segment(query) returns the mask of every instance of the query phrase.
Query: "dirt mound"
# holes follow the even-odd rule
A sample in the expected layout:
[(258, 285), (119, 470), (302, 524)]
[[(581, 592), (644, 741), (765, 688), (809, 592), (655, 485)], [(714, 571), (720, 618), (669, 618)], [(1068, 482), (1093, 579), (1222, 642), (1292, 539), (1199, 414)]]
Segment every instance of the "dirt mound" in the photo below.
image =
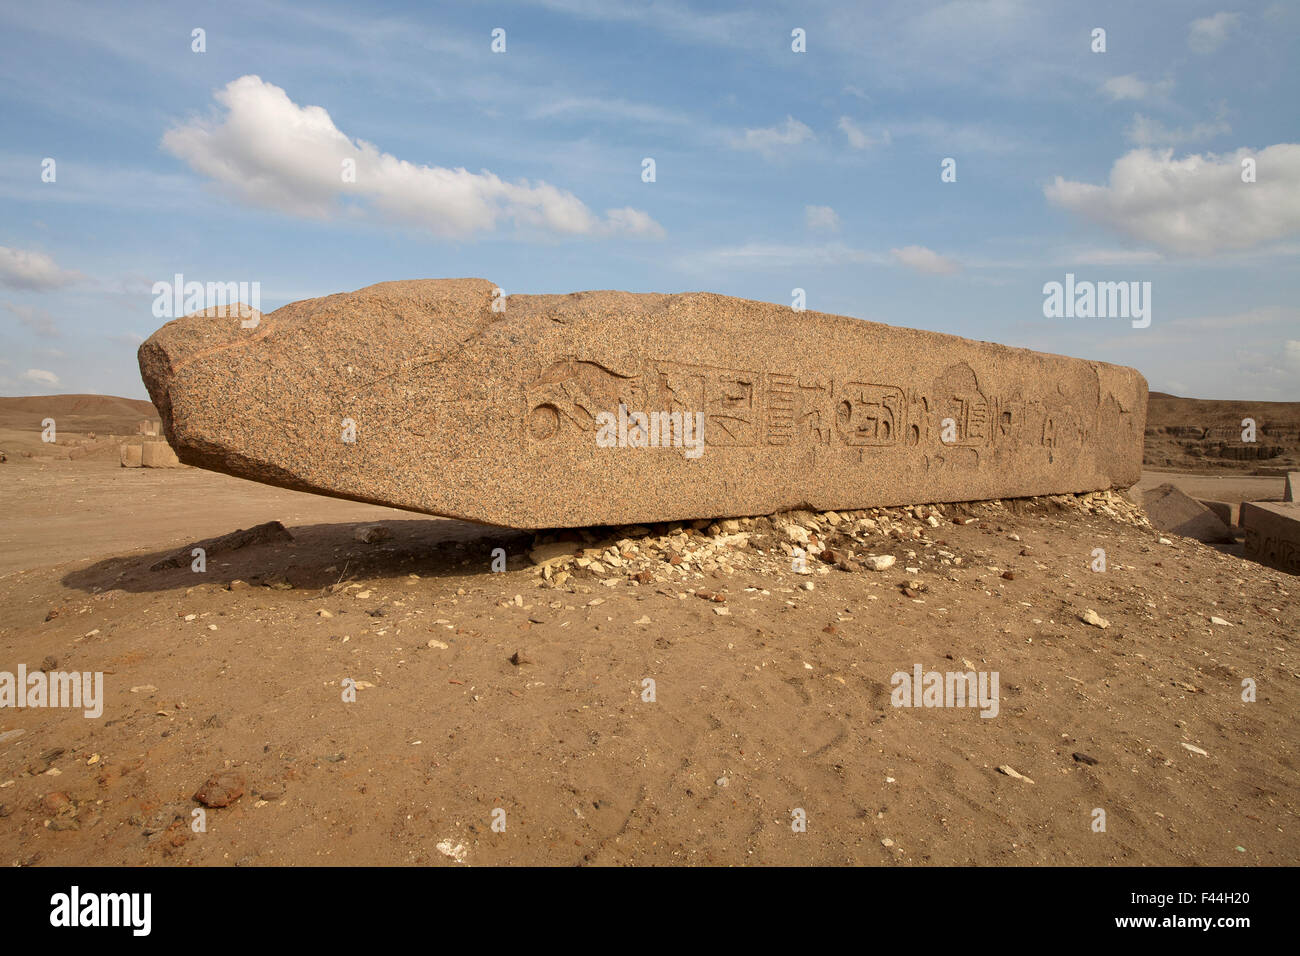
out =
[(65, 394), (45, 396), (0, 397), (0, 429), (40, 432), (44, 418), (54, 418), (58, 429), (73, 432), (91, 432), (122, 435), (135, 434), (139, 421), (158, 419), (158, 413), (150, 401), (94, 394)]

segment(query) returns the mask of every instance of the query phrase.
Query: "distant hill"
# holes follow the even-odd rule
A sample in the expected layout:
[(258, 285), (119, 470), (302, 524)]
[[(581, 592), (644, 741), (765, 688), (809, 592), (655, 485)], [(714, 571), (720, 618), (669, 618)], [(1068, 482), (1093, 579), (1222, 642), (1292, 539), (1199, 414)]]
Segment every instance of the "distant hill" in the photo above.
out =
[[(1181, 398), (1160, 392), (1150, 392), (1143, 463), (1150, 466), (1210, 472), (1229, 470), (1269, 473), (1296, 470), (1300, 462), (1300, 403)], [(1246, 419), (1254, 420), (1256, 428), (1255, 442), (1242, 441), (1243, 423)]]
[(0, 429), (40, 432), (44, 418), (54, 418), (58, 428), (68, 432), (91, 432), (122, 435), (135, 434), (139, 421), (159, 419), (158, 413), (150, 401), (111, 396), (88, 394), (65, 394), (61, 395), (14, 397), (0, 397)]

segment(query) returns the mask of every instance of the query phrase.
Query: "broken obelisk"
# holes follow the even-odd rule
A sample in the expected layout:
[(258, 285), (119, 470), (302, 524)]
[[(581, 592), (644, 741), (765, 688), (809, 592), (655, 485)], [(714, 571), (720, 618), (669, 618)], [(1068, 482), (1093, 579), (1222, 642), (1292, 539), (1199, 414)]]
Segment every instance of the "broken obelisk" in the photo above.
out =
[(506, 297), (487, 280), (405, 280), (295, 303), (255, 319), (201, 313), (170, 322), (140, 346), (140, 368), (171, 445), (184, 463), (293, 489), (498, 525), (537, 528), (764, 514), (799, 507), (823, 510), (1083, 492), (1132, 485), (1139, 478), (1148, 385), (1133, 369), (712, 294), (659, 295), (606, 292)]

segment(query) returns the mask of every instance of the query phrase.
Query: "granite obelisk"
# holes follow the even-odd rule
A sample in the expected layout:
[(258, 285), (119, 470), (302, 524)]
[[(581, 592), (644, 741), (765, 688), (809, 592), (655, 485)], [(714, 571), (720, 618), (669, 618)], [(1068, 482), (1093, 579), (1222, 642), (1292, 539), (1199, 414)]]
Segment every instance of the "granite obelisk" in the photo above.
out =
[(822, 510), (1081, 492), (1132, 485), (1140, 475), (1148, 385), (1134, 369), (711, 294), (658, 295), (615, 292), (504, 296), (492, 282), (464, 279), (391, 282), (289, 305), (252, 321), (235, 312), (198, 314), (171, 321), (140, 346), (140, 371), (181, 462), (283, 487), (498, 525), (539, 528), (762, 514), (798, 507)]

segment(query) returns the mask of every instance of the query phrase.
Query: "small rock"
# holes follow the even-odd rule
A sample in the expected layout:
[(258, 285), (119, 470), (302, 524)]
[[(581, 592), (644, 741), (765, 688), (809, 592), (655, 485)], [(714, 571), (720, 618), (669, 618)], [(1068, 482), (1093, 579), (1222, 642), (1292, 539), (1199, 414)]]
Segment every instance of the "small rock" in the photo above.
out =
[(1008, 765), (999, 765), (998, 771), (1014, 779), (1020, 780), (1033, 785), (1033, 780), (1019, 773)]
[(214, 774), (208, 778), (193, 796), (194, 800), (210, 808), (222, 808), (228, 806), (244, 794), (245, 781), (242, 775), (228, 771)]
[(464, 863), (468, 855), (468, 851), (463, 845), (458, 843), (453, 845), (450, 840), (444, 840), (436, 844), (436, 848), (439, 852), (448, 857), (453, 859), (458, 863)]
[(41, 799), (41, 807), (42, 811), (52, 816), (75, 813), (75, 805), (71, 798), (64, 792), (51, 792), (44, 795)]
[(1184, 742), (1180, 742), (1180, 745), (1187, 750), (1193, 753), (1200, 755), (1209, 756), (1208, 752), (1194, 745)]
[(873, 571), (884, 571), (893, 566), (896, 562), (896, 557), (892, 555), (869, 555), (863, 559), (863, 564), (869, 569)]
[(1086, 609), (1078, 618), (1084, 623), (1102, 629), (1109, 628), (1109, 622), (1105, 619), (1101, 617), (1093, 609)]
[(1098, 764), (1099, 760), (1086, 754), (1078, 752), (1072, 754), (1073, 759), (1077, 762), (1092, 766)]
[(788, 541), (802, 545), (809, 543), (809, 534), (807, 530), (797, 525), (789, 524), (782, 529)]
[(391, 532), (385, 527), (381, 525), (364, 525), (355, 529), (354, 534), (354, 538), (359, 542), (367, 544), (373, 544), (381, 542), (385, 540), (391, 536)]

